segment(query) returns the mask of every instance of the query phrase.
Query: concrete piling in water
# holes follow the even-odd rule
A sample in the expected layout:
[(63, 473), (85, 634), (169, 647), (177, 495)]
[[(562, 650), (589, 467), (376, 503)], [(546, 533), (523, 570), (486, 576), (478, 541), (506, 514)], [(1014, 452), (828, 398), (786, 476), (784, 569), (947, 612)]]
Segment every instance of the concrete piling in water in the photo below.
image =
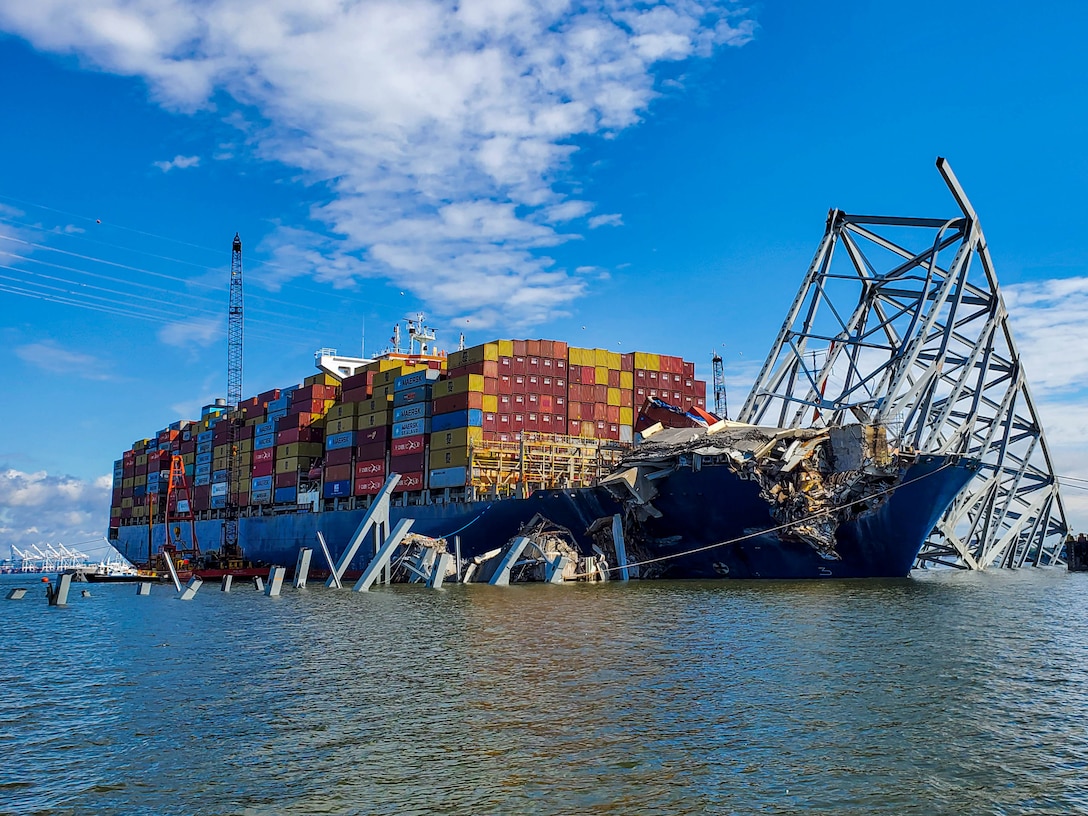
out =
[(311, 558), (313, 553), (312, 548), (302, 547), (299, 552), (298, 559), (295, 570), (293, 584), (296, 589), (305, 588), (310, 567)]
[(280, 595), (281, 590), (287, 568), (280, 566), (272, 566), (269, 573), (267, 586), (265, 591), (266, 597), (276, 597)]
[(72, 576), (69, 572), (58, 575), (56, 585), (47, 585), (47, 591), (48, 605), (53, 606), (66, 606), (71, 584)]
[(198, 576), (194, 575), (190, 580), (180, 595), (180, 600), (192, 600), (202, 585), (203, 581)]

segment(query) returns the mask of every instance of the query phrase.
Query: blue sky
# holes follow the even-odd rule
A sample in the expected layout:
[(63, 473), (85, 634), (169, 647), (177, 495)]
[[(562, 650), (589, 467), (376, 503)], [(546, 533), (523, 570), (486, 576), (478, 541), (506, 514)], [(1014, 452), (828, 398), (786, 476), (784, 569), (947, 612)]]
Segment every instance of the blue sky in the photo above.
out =
[[(1087, 478), (1088, 418), (1082, 408), (1088, 305), (1083, 35), (1088, 11), (1073, 2), (1032, 7), (995, 3), (761, 3), (631, 3), (393, 2), (277, 4), (41, 0), (0, 4), (0, 69), (6, 77), (0, 189), (0, 377), (12, 384), (0, 433), (0, 544), (91, 540), (104, 531), (108, 500), (101, 479), (132, 442), (224, 392), (226, 284), (231, 240), (237, 230), (246, 246), (246, 394), (299, 381), (310, 372), (315, 348), (379, 350), (397, 319), (424, 310), (447, 348), (503, 336), (560, 338), (577, 345), (661, 351), (696, 360), (705, 379), (713, 349), (725, 356), (732, 405), (742, 400), (822, 235), (827, 208), (931, 216), (957, 212), (932, 163), (947, 156), (980, 213), (1061, 473)], [(1071, 488), (1065, 495), (1077, 528), (1088, 526), (1088, 508)]]

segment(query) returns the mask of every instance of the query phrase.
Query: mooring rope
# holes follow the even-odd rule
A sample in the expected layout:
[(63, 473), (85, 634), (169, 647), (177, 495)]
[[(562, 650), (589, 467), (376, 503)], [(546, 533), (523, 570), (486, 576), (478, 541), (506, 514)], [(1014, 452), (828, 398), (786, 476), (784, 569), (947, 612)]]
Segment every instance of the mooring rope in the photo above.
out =
[[(893, 492), (898, 489), (933, 475), (944, 469), (952, 466), (952, 462), (947, 462), (934, 470), (855, 500), (836, 506), (817, 511), (809, 516), (724, 541), (702, 546), (681, 552), (668, 554), (640, 561), (629, 562), (624, 566), (609, 566), (597, 571), (612, 572), (635, 566), (642, 566), (682, 557), (738, 543), (770, 533), (776, 532), (808, 522), (812, 520)], [(589, 577), (590, 573), (577, 573), (573, 578), (582, 578)]]

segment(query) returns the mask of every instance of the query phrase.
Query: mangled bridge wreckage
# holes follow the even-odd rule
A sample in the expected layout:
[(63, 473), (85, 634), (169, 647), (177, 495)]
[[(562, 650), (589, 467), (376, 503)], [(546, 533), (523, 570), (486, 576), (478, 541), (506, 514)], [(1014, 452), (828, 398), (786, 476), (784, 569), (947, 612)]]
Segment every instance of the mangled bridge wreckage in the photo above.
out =
[(563, 494), (573, 506), (615, 509), (611, 517), (584, 516), (583, 529), (561, 528), (538, 516), (520, 529), (509, 545), (477, 556), (457, 578), (475, 580), (495, 575), (553, 581), (626, 576), (772, 578), (905, 576), (912, 568), (938, 564), (968, 569), (1060, 564), (1067, 525), (1057, 479), (978, 218), (946, 161), (936, 163), (961, 212), (950, 218), (859, 216), (832, 209), (816, 255), (736, 422), (644, 410), (644, 417), (664, 416), (667, 421), (642, 428), (642, 439), (614, 472), (594, 487)]
[(623, 503), (626, 551), (645, 576), (799, 577), (905, 575), (912, 566), (944, 565), (970, 569), (1060, 564), (1067, 524), (1058, 482), (978, 217), (945, 159), (936, 164), (961, 212), (949, 218), (863, 216), (832, 209), (816, 255), (736, 422), (707, 423), (705, 427), (646, 429), (643, 443), (601, 486)]

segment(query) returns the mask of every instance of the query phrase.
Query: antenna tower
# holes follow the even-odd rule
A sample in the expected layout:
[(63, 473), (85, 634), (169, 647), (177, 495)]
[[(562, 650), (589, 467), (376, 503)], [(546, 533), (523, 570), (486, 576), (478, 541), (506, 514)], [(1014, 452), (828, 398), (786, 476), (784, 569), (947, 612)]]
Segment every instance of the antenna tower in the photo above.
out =
[(712, 357), (713, 375), (713, 388), (715, 409), (715, 413), (719, 418), (728, 419), (728, 412), (726, 388), (724, 378), (723, 361), (720, 355), (715, 352)]

